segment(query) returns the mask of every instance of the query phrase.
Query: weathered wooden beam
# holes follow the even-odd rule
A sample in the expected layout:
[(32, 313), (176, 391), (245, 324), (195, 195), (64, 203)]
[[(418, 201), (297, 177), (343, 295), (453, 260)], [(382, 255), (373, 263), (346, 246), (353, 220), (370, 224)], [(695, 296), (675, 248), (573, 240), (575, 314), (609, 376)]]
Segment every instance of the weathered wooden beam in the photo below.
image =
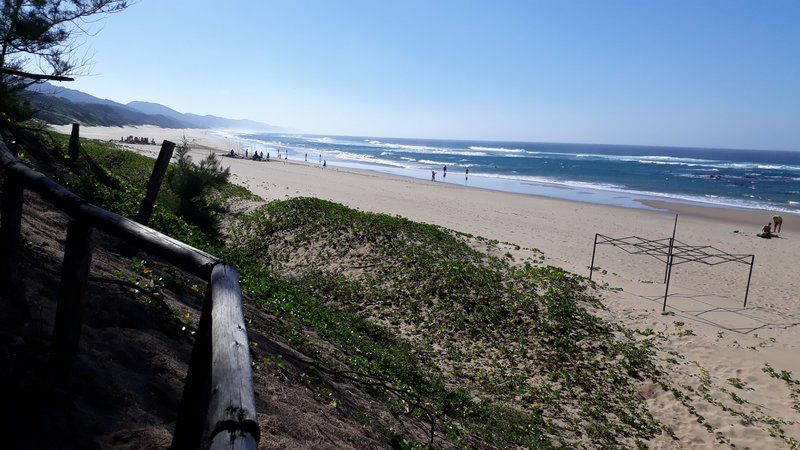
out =
[(19, 268), (21, 232), (21, 224), (23, 209), (23, 199), (24, 189), (22, 179), (9, 169), (5, 174), (3, 185), (2, 202), (0, 213), (0, 294), (10, 303), (16, 306), (28, 317), (29, 311), (24, 298), (24, 294), (19, 277)]
[(210, 448), (212, 450), (255, 450), (258, 446), (258, 442), (255, 436), (247, 432), (225, 430), (215, 435), (212, 441)]
[(213, 442), (217, 442), (217, 434), (225, 432), (228, 438), (222, 440), (231, 444), (228, 448), (240, 448), (238, 444), (234, 446), (236, 438), (244, 436), (243, 443), (251, 439), (257, 444), (259, 437), (259, 431), (252, 380), (252, 372), (249, 345), (242, 309), (242, 297), (236, 271), (231, 265), (219, 264), (212, 271), (210, 284), (212, 293), (211, 348), (211, 394), (208, 413), (208, 429)]
[(5, 167), (8, 175), (14, 174), (26, 188), (40, 195), (46, 200), (73, 218), (90, 224), (99, 230), (106, 232), (178, 267), (202, 278), (209, 279), (212, 267), (220, 261), (216, 257), (156, 231), (146, 226), (90, 204), (80, 197), (43, 175), (18, 162), (0, 140), (0, 161)]
[(166, 172), (175, 147), (175, 143), (165, 140), (162, 145), (147, 186), (145, 196), (142, 201), (136, 217), (137, 222), (147, 225), (152, 214), (156, 199), (164, 176)]
[(68, 152), (69, 162), (73, 165), (77, 163), (79, 157), (80, 151), (80, 146), (79, 133), (80, 123), (73, 123), (68, 148)]
[(93, 245), (92, 238), (92, 228), (83, 222), (73, 220), (68, 223), (67, 234), (58, 299), (53, 337), (53, 363), (55, 379), (59, 382), (66, 382), (69, 378), (79, 343), (82, 324), (85, 292), (92, 258)]
[(190, 360), (178, 415), (171, 445), (171, 450), (197, 449), (201, 447), (203, 439), (208, 407), (211, 379), (211, 327), (212, 291), (210, 283), (206, 289), (205, 298)]

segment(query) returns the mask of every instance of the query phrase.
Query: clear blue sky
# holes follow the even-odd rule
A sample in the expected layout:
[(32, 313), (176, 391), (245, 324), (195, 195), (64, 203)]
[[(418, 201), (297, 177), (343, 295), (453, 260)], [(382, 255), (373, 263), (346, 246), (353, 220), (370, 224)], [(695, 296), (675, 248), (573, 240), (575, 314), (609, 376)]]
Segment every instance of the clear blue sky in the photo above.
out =
[(259, 120), (308, 132), (362, 135), (785, 149), (800, 149), (800, 1), (689, 0), (685, 1), (381, 1), (139, 0), (131, 8), (106, 20), (102, 31), (87, 42), (95, 60), (90, 75), (68, 86), (118, 101), (144, 100), (162, 103), (180, 111)]

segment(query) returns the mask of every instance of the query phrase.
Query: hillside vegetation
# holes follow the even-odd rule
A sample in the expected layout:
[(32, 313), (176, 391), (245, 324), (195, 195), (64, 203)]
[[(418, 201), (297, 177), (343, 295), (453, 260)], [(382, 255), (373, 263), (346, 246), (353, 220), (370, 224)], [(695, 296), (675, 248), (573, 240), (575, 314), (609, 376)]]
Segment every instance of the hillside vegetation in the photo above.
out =
[(58, 125), (64, 125), (74, 123), (80, 123), (86, 126), (100, 126), (153, 125), (166, 128), (183, 128), (183, 122), (161, 115), (146, 114), (132, 109), (121, 106), (106, 104), (74, 102), (64, 98), (39, 93), (29, 92), (24, 95), (24, 100), (33, 113), (33, 117), (46, 123)]
[(50, 124), (62, 125), (78, 122), (86, 126), (154, 125), (166, 128), (198, 128), (235, 129), (255, 131), (281, 131), (280, 127), (245, 119), (232, 119), (210, 115), (201, 115), (189, 113), (181, 113), (158, 103), (135, 101), (124, 104), (94, 96), (80, 91), (46, 83), (30, 85), (20, 96), (20, 100), (24, 102), (35, 118)]

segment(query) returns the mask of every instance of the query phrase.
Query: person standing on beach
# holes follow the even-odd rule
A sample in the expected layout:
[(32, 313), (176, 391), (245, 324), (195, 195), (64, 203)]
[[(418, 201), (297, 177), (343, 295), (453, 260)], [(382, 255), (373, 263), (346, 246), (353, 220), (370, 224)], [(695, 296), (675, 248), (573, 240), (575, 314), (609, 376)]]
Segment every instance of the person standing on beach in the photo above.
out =
[(307, 162), (307, 156), (308, 156), (306, 152), (305, 154), (305, 162)]
[(774, 225), (774, 232), (776, 233), (780, 233), (782, 225), (782, 218), (780, 215), (776, 215), (772, 218)]
[(326, 167), (326, 161), (327, 160), (323, 161), (323, 167)]
[(447, 171), (447, 167), (448, 166), (444, 165), (443, 170), (443, 177), (446, 177)]
[(465, 179), (468, 178), (469, 172), (469, 168), (466, 168), (465, 171)]
[(432, 181), (434, 182), (436, 181), (435, 176), (436, 178), (436, 172), (432, 170)]

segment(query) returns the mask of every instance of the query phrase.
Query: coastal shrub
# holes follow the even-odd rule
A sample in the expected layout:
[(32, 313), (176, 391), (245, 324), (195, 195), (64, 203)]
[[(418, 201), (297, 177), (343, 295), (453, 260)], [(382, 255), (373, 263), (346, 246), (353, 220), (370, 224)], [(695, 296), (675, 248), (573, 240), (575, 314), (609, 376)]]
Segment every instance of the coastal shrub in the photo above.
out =
[(230, 174), (229, 168), (222, 168), (220, 159), (212, 152), (198, 163), (194, 162), (188, 153), (190, 148), (185, 138), (176, 150), (177, 161), (173, 170), (168, 173), (167, 182), (176, 198), (176, 213), (191, 223), (212, 234), (218, 234), (220, 216), (228, 211), (226, 204), (221, 199), (221, 191), (228, 181)]
[[(93, 204), (129, 218), (134, 218), (144, 194), (144, 190), (153, 168), (153, 159), (108, 143), (93, 140), (81, 139), (81, 147), (85, 154), (81, 159), (78, 172), (64, 171), (56, 174), (56, 179)], [(162, 187), (149, 225), (155, 229), (198, 248), (202, 248), (213, 253), (219, 244), (219, 238), (214, 229), (204, 229), (177, 214), (177, 195), (173, 192), (169, 183), (165, 183)], [(258, 198), (245, 189), (227, 182), (220, 189), (220, 202), (228, 202), (245, 199), (249, 200)], [(56, 143), (65, 151), (69, 136), (53, 134)], [(172, 164), (168, 170), (168, 176), (176, 168)]]

